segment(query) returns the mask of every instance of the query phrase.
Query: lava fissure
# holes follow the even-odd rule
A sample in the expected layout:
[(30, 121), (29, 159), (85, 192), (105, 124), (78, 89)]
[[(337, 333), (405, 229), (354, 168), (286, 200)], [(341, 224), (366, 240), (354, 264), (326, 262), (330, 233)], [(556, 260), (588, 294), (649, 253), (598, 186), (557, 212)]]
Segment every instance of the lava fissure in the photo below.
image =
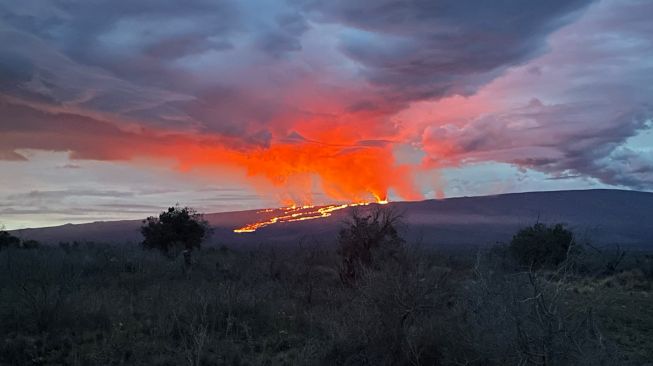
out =
[[(247, 233), (256, 231), (258, 229), (278, 223), (311, 220), (329, 217), (333, 212), (350, 207), (363, 206), (371, 204), (373, 202), (360, 202), (356, 203), (335, 205), (317, 206), (310, 205), (298, 207), (293, 206), (274, 209), (259, 210), (257, 213), (271, 213), (280, 210), (280, 214), (266, 219), (249, 224), (233, 230), (236, 233)], [(379, 200), (376, 204), (386, 204), (388, 200)]]

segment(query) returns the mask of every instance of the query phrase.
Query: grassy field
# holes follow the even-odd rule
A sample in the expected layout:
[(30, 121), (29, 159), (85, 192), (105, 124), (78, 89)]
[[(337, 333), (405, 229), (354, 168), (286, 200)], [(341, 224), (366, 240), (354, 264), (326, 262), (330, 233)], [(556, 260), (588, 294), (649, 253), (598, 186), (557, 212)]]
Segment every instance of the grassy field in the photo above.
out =
[(256, 251), (237, 251), (225, 248), (205, 248), (195, 253), (191, 270), (185, 270), (181, 259), (170, 260), (153, 251), (137, 248), (87, 244), (76, 247), (41, 247), (37, 249), (6, 249), (0, 252), (0, 365), (519, 365), (640, 365), (653, 358), (653, 317), (650, 276), (634, 261), (613, 275), (516, 271), (488, 252), (441, 253), (413, 248), (407, 250), (402, 264), (385, 263), (364, 272), (354, 286), (345, 286), (339, 277), (340, 258), (334, 252), (307, 248), (279, 251), (263, 247)]
[(645, 276), (640, 270), (628, 270), (613, 276), (597, 279), (582, 278), (573, 282), (569, 285), (569, 292), (567, 301), (574, 307), (590, 306), (601, 323), (601, 327), (606, 338), (615, 343), (623, 352), (634, 360), (653, 360), (653, 305), (653, 281)]

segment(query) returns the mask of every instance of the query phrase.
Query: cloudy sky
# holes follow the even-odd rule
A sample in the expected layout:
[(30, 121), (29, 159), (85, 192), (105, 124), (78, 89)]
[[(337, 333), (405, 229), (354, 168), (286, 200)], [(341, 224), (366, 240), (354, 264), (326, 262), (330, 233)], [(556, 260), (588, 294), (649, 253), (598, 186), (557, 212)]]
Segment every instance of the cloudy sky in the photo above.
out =
[(0, 225), (13, 228), (147, 216), (175, 202), (209, 212), (276, 206), (281, 204), (413, 199), (540, 190), (602, 188), (653, 190), (653, 2), (646, 0), (459, 1), (455, 0), (258, 0), (141, 0), (0, 0)]

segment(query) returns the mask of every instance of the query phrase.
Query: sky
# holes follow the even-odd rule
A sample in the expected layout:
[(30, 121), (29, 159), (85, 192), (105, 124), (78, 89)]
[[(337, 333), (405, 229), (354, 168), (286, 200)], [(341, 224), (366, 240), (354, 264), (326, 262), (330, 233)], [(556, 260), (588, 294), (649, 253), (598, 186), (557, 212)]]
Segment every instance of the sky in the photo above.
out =
[(653, 191), (653, 2), (648, 0), (459, 1), (455, 0), (256, 0), (50, 0), (0, 0), (0, 224), (9, 229), (150, 216), (175, 202), (211, 212), (302, 204), (438, 198), (546, 190), (608, 188)]

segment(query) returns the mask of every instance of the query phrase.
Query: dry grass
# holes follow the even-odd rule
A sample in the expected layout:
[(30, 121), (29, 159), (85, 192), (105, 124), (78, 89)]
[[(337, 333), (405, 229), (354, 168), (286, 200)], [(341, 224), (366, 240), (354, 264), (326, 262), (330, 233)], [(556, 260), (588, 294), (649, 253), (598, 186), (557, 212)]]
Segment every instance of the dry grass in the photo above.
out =
[[(191, 273), (185, 272), (180, 259), (172, 262), (155, 253), (133, 248), (89, 246), (0, 251), (0, 365), (394, 365), (481, 365), (540, 364), (545, 353), (549, 364), (638, 364), (652, 355), (650, 279), (634, 269), (605, 278), (572, 275), (562, 280), (543, 273), (528, 274), (508, 270), (489, 255), (481, 255), (479, 261), (469, 253), (446, 255), (425, 251), (408, 251), (405, 264), (366, 270), (355, 286), (344, 286), (338, 277), (340, 261), (334, 252), (307, 248), (283, 252), (264, 250), (248, 253), (210, 247), (197, 253)], [(550, 331), (551, 324), (559, 326), (560, 333)]]

